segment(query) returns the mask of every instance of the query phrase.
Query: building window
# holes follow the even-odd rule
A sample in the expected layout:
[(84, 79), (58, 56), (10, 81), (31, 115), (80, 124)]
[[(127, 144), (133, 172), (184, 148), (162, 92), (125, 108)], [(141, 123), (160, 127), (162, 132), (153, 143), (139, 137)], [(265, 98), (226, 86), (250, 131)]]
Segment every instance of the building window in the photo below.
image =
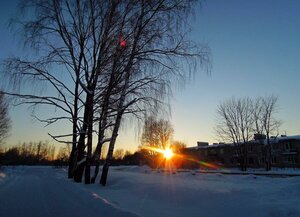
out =
[(251, 152), (253, 151), (253, 145), (249, 145), (248, 147), (248, 151)]
[(216, 150), (215, 149), (211, 149), (210, 151), (209, 149), (209, 154), (214, 155), (216, 154)]
[(258, 165), (264, 164), (263, 163), (262, 159), (257, 159)]
[(286, 150), (290, 150), (291, 148), (291, 144), (290, 143), (286, 143), (285, 146)]
[(224, 149), (220, 149), (220, 154), (224, 154)]
[(288, 156), (287, 159), (288, 162), (291, 163), (296, 163), (297, 161), (297, 160), (296, 156)]

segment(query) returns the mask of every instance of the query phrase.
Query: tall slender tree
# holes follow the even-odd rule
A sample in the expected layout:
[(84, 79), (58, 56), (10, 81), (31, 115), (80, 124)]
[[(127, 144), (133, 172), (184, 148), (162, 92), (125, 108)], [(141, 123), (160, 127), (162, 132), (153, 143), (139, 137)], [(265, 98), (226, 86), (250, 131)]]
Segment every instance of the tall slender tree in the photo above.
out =
[(0, 90), (0, 146), (4, 141), (4, 140), (7, 136), (9, 132), (11, 125), (11, 123), (8, 112), (8, 105), (4, 95)]
[[(124, 76), (117, 106), (117, 112), (114, 126), (110, 142), (107, 158), (102, 171), (101, 184), (105, 186), (109, 165), (111, 160), (116, 139), (118, 134), (117, 133), (121, 123), (122, 117), (127, 108), (143, 100), (146, 104), (154, 100), (156, 106), (158, 101), (155, 94), (149, 97), (140, 96), (135, 98), (130, 98), (127, 93), (131, 82), (135, 82), (137, 78), (143, 84), (146, 78), (150, 77), (150, 81), (154, 83), (156, 77), (160, 74), (163, 87), (167, 87), (175, 80), (185, 78), (189, 75), (179, 63), (186, 62), (196, 63), (198, 59), (200, 63), (207, 63), (209, 55), (206, 47), (196, 45), (186, 37), (185, 26), (183, 25), (187, 18), (192, 7), (196, 1), (176, 1), (158, 0), (156, 1), (143, 1), (135, 2), (130, 8), (132, 9), (130, 13), (131, 16), (127, 16), (124, 23), (125, 27), (123, 33), (123, 37), (125, 40), (127, 57), (122, 60), (122, 65), (125, 67), (119, 72)], [(124, 8), (128, 8), (133, 2), (125, 4)], [(161, 92), (164, 97), (168, 92)]]

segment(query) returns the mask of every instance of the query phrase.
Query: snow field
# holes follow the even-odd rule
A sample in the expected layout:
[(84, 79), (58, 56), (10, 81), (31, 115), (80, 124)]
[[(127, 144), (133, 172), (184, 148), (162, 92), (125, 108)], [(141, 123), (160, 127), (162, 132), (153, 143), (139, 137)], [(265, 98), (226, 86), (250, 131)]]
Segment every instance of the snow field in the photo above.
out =
[(252, 175), (226, 175), (218, 173), (212, 174), (204, 174), (193, 171), (184, 171), (173, 173), (152, 170), (146, 167), (111, 167), (108, 180), (108, 185), (104, 187), (98, 184), (88, 185), (77, 183), (67, 179), (65, 169), (54, 169), (50, 167), (15, 167), (14, 169), (9, 167), (0, 172), (0, 216), (76, 216), (106, 216), (175, 217), (216, 217), (220, 216), (279, 217), (287, 217), (300, 216), (300, 177), (287, 177), (283, 178)]

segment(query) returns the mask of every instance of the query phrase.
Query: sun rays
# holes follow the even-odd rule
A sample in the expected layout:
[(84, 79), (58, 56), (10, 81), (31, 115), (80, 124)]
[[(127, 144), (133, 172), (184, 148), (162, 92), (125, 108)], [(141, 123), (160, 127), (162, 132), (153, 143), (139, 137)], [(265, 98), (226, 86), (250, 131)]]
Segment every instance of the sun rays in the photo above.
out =
[(148, 146), (142, 146), (143, 149), (151, 151), (155, 153), (161, 154), (159, 158), (160, 158), (158, 162), (157, 160), (157, 165), (154, 166), (157, 168), (162, 168), (162, 167), (167, 170), (174, 170), (174, 168), (176, 168), (179, 163), (179, 160), (181, 163), (188, 162), (193, 163), (198, 166), (199, 169), (212, 169), (217, 170), (215, 169), (220, 169), (222, 168), (218, 165), (214, 164), (210, 162), (202, 161), (193, 157), (193, 156), (172, 152), (174, 151), (170, 148), (161, 149), (159, 148)]

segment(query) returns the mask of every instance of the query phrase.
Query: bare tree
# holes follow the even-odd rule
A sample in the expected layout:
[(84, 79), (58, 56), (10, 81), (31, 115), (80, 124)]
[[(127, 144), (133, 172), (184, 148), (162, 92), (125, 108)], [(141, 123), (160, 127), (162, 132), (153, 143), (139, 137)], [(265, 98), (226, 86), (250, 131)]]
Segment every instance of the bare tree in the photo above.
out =
[(281, 123), (274, 116), (277, 110), (278, 102), (278, 97), (273, 95), (259, 99), (261, 103), (261, 113), (260, 119), (261, 127), (266, 136), (266, 143), (263, 151), (265, 160), (266, 168), (267, 171), (271, 170), (272, 152), (272, 144), (270, 141), (270, 135), (276, 133), (277, 137), (278, 135), (278, 130)]
[(253, 100), (253, 121), (254, 123), (253, 130), (255, 134), (262, 135), (264, 134), (263, 117), (263, 109), (264, 111), (262, 100), (264, 98), (260, 97), (258, 97)]
[(181, 141), (173, 141), (171, 145), (171, 148), (174, 153), (181, 153), (183, 149), (185, 149), (187, 145), (183, 142)]
[(125, 155), (125, 153), (124, 149), (117, 149), (115, 150), (113, 155), (114, 159), (118, 160), (122, 160)]
[[(39, 50), (42, 55), (36, 60), (21, 60), (17, 58), (8, 59), (6, 62), (6, 71), (8, 76), (18, 87), (25, 84), (24, 80), (28, 82), (32, 87), (32, 81), (36, 81), (37, 86), (42, 86), (42, 83), (52, 87), (52, 91), (47, 91), (49, 95), (42, 93), (27, 94), (23, 93), (5, 93), (21, 98), (23, 103), (35, 105), (41, 105), (53, 106), (60, 109), (65, 115), (60, 113), (58, 117), (51, 117), (41, 120), (48, 124), (52, 124), (62, 120), (67, 120), (72, 122), (73, 126), (72, 134), (51, 136), (56, 140), (73, 144), (69, 162), (69, 177), (73, 177), (73, 171), (75, 181), (80, 182), (84, 166), (87, 166), (86, 173), (86, 182), (89, 183), (89, 165), (84, 165), (90, 161), (83, 158), (86, 146), (87, 148), (87, 158), (90, 159), (92, 144), (94, 100), (96, 87), (99, 83), (98, 79), (101, 73), (106, 72), (111, 67), (110, 60), (111, 55), (116, 49), (113, 43), (118, 40), (117, 37), (116, 27), (115, 10), (117, 1), (94, 1), (41, 1), (24, 1), (23, 8), (35, 11), (31, 20), (20, 22), (21, 26), (25, 34), (25, 40), (31, 47)], [(72, 141), (65, 141), (64, 138), (72, 136)], [(63, 71), (63, 75), (57, 72), (59, 70)], [(23, 90), (27, 88), (18, 88)]]
[(246, 144), (250, 139), (252, 135), (253, 121), (252, 114), (253, 108), (253, 104), (251, 98), (244, 98), (238, 99), (232, 98), (225, 101), (219, 105), (217, 111), (218, 119), (218, 123), (216, 127), (216, 131), (220, 138), (224, 141), (229, 141), (233, 143), (236, 147), (237, 153), (239, 159), (240, 165), (242, 170), (247, 170), (247, 148)]
[[(82, 75), (83, 67), (85, 61), (83, 57), (84, 50), (83, 47), (84, 39), (82, 31), (82, 24), (80, 25), (74, 20), (74, 25), (67, 28), (66, 23), (71, 22), (65, 20), (61, 13), (62, 9), (71, 13), (74, 12), (77, 5), (72, 4), (73, 12), (68, 2), (64, 5), (57, 1), (23, 1), (21, 6), (24, 11), (31, 10), (34, 12), (29, 20), (17, 22), (25, 37), (25, 44), (39, 52), (39, 57), (30, 59), (10, 58), (6, 60), (4, 70), (6, 78), (10, 80), (13, 88), (13, 92), (5, 92), (9, 95), (18, 97), (19, 102), (16, 104), (31, 104), (35, 109), (37, 105), (52, 106), (60, 111), (56, 117), (36, 118), (48, 125), (63, 121), (70, 121), (72, 124), (72, 133), (65, 135), (59, 135), (51, 136), (58, 141), (72, 144), (72, 149), (70, 157), (68, 177), (73, 178), (73, 159), (76, 147), (78, 134), (83, 131), (79, 129), (83, 120), (79, 116), (79, 110), (84, 102), (79, 98), (82, 94), (82, 87), (80, 79)], [(30, 93), (23, 91), (30, 89), (28, 86), (35, 87), (31, 84), (35, 84), (41, 91), (37, 91), (36, 88)], [(71, 141), (62, 139), (66, 137), (71, 137)], [(71, 28), (75, 28), (78, 34), (72, 34), (75, 30)], [(72, 15), (68, 19), (76, 19)], [(46, 87), (48, 91), (42, 91)]]
[[(116, 109), (117, 113), (109, 147), (107, 158), (102, 171), (101, 184), (105, 185), (109, 166), (122, 117), (127, 108), (133, 105), (135, 106), (142, 100), (147, 104), (154, 99), (154, 105), (157, 105), (158, 100), (153, 97), (143, 97), (132, 98), (128, 97), (128, 89), (132, 80), (139, 78), (142, 84), (145, 80), (142, 78), (146, 78), (150, 75), (150, 80), (154, 83), (155, 79), (160, 73), (163, 86), (171, 85), (172, 81), (184, 78), (189, 75), (183, 69), (181, 63), (194, 63), (198, 61), (201, 63), (207, 63), (209, 56), (206, 47), (196, 45), (186, 38), (184, 22), (188, 16), (191, 9), (195, 2), (193, 1), (176, 1), (159, 0), (155, 1), (143, 1), (135, 2), (132, 8), (131, 15), (125, 20), (124, 37), (129, 45), (125, 47), (129, 55), (123, 59), (122, 64), (125, 67), (119, 72), (124, 76), (118, 103)], [(132, 5), (133, 1), (125, 4), (123, 8), (127, 8), (128, 5)], [(162, 95), (167, 95), (167, 93), (162, 92)], [(193, 66), (194, 64), (188, 65)]]
[(274, 116), (277, 106), (278, 98), (272, 95), (267, 97), (259, 97), (254, 99), (246, 98), (242, 98), (238, 99), (232, 98), (220, 104), (217, 111), (218, 119), (218, 123), (216, 127), (216, 131), (219, 137), (224, 141), (231, 142), (236, 145), (242, 171), (247, 169), (247, 142), (252, 138), (254, 134), (265, 134), (267, 139), (263, 149), (263, 151), (265, 158), (266, 168), (270, 169), (271, 165), (271, 151), (270, 134), (278, 132), (278, 130), (280, 123)]
[(8, 105), (5, 98), (4, 94), (0, 91), (0, 145), (2, 144), (4, 140), (7, 136), (9, 132), (11, 125), (11, 124), (8, 112)]
[[(69, 177), (74, 177), (75, 182), (81, 182), (85, 170), (85, 183), (93, 182), (98, 174), (97, 170), (91, 181), (90, 174), (90, 165), (93, 159), (98, 163), (103, 144), (109, 143), (108, 151), (101, 178), (101, 183), (105, 186), (109, 167), (113, 153), (120, 126), (124, 115), (130, 114), (139, 118), (144, 115), (158, 110), (159, 106), (165, 104), (164, 100), (169, 92), (172, 83), (190, 75), (184, 69), (186, 62), (191, 68), (198, 63), (202, 66), (209, 62), (209, 52), (206, 47), (195, 44), (187, 38), (186, 21), (192, 7), (196, 1), (162, 0), (149, 1), (101, 0), (89, 0), (77, 1), (73, 0), (33, 1), (24, 1), (23, 7), (35, 12), (29, 20), (20, 22), (27, 44), (40, 52), (35, 59), (24, 60), (17, 58), (7, 59), (6, 64), (6, 71), (9, 79), (22, 91), (27, 89), (19, 87), (26, 84), (31, 85), (36, 80), (36, 87), (51, 87), (50, 91), (27, 93), (14, 91), (5, 93), (19, 98), (21, 102), (35, 106), (39, 105), (52, 106), (62, 111), (56, 117), (38, 118), (48, 124), (52, 124), (66, 120), (72, 122), (72, 133), (64, 135), (51, 135), (55, 140), (72, 144), (72, 149), (69, 161)], [(92, 156), (93, 133), (98, 133), (98, 142), (96, 148)], [(72, 137), (71, 141), (67, 141), (67, 137)], [(94, 129), (97, 122), (98, 130)]]
[(70, 152), (69, 147), (65, 146), (67, 147), (60, 147), (60, 148), (56, 156), (56, 160), (65, 161), (65, 162), (68, 161), (70, 154)]
[(219, 105), (217, 111), (218, 119), (217, 132), (221, 139), (225, 141), (231, 141), (235, 143), (247, 142), (252, 135), (252, 129), (253, 121), (252, 114), (253, 106), (251, 98), (242, 98), (238, 99), (232, 98), (225, 101)]
[(147, 118), (146, 118), (141, 138), (141, 149), (144, 149), (144, 153), (148, 156), (145, 156), (154, 164), (156, 159), (159, 154), (158, 150), (164, 150), (171, 147), (171, 142), (174, 130), (172, 126), (169, 121), (163, 120), (164, 119), (157, 120), (152, 116)]

